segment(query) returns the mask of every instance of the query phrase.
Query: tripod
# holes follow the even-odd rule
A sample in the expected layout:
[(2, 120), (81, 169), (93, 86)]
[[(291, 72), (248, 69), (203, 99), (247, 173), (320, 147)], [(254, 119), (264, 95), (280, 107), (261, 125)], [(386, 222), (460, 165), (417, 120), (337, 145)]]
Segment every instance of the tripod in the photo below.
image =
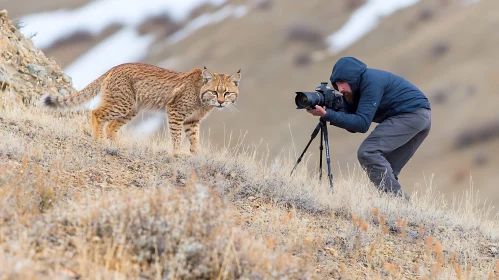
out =
[(313, 140), (319, 132), (319, 130), (321, 131), (320, 154), (320, 175), (319, 179), (322, 180), (322, 174), (323, 152), (323, 148), (324, 150), (323, 143), (324, 143), (326, 147), (326, 159), (328, 167), (328, 176), (331, 189), (333, 188), (333, 176), (331, 172), (330, 161), (330, 156), (328, 140), (328, 134), (326, 121), (321, 118), (318, 124), (311, 135), (311, 138), (304, 150), (298, 159), (290, 175), (292, 175), (297, 166), (301, 161), (303, 156), (307, 150)]

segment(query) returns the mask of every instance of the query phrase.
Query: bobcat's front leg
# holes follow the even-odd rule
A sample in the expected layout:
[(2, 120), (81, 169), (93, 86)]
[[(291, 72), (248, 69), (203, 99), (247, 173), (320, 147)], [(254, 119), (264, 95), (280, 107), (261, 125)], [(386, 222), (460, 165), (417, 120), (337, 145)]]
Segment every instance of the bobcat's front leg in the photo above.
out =
[(168, 109), (168, 119), (169, 129), (173, 145), (173, 154), (179, 154), (181, 145), (182, 137), (183, 119), (184, 119), (182, 115), (175, 111), (170, 109), (169, 111)]
[(199, 124), (200, 124), (199, 120), (195, 120), (193, 121), (189, 121), (184, 123), (184, 127), (186, 135), (190, 142), (190, 149), (191, 153), (195, 154), (199, 152)]

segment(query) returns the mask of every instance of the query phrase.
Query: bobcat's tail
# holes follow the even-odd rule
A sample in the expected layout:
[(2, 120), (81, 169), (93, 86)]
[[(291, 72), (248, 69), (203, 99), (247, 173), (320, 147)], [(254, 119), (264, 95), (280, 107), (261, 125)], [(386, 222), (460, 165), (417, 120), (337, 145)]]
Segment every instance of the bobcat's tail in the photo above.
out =
[(46, 94), (42, 95), (40, 99), (40, 105), (47, 108), (58, 109), (74, 107), (82, 104), (90, 100), (94, 97), (98, 95), (101, 89), (101, 83), (106, 77), (108, 73), (105, 73), (81, 90), (75, 93), (69, 95), (63, 96), (57, 96)]

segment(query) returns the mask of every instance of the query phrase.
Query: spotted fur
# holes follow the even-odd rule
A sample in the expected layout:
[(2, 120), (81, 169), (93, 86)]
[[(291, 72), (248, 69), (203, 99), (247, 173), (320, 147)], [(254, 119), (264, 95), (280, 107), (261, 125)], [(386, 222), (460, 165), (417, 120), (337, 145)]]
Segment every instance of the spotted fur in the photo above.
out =
[(95, 139), (101, 139), (106, 125), (105, 131), (108, 138), (115, 141), (117, 131), (143, 109), (165, 110), (168, 117), (169, 130), (173, 143), (173, 150), (176, 154), (180, 148), (183, 128), (190, 143), (190, 150), (194, 153), (199, 152), (199, 128), (201, 120), (207, 116), (214, 108), (222, 109), (236, 102), (239, 94), (239, 85), (241, 77), (240, 71), (231, 75), (211, 73), (205, 66), (203, 70), (196, 68), (188, 72), (177, 72), (148, 64), (136, 63), (126, 63), (114, 67), (91, 83), (79, 92), (66, 96), (57, 96), (43, 95), (40, 101), (42, 105), (49, 108), (65, 108), (77, 106), (87, 102), (100, 93), (101, 99), (100, 106), (92, 111), (92, 123), (93, 135)]

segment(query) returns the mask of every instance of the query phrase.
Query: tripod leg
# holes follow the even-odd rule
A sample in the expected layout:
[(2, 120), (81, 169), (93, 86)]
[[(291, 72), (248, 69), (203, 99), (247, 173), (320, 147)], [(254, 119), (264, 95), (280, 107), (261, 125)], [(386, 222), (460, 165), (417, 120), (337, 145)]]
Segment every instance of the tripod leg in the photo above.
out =
[(328, 139), (328, 133), (326, 123), (325, 125), (325, 121), (323, 125), (324, 142), (326, 147), (326, 159), (328, 167), (328, 176), (330, 184), (331, 190), (333, 187), (333, 176), (331, 172), (330, 159), (330, 155)]
[(322, 180), (322, 176), (323, 170), (322, 172), (323, 158), (323, 152), (324, 146), (323, 148), (324, 134), (324, 128), (321, 123), (321, 133), (320, 148), (319, 146), (320, 152), (320, 164), (319, 168), (320, 174), (319, 180)]
[(293, 169), (292, 170), (290, 175), (292, 175), (297, 166), (301, 161), (303, 156), (307, 150), (313, 140), (317, 135), (321, 127), (321, 122), (319, 122), (319, 123), (316, 127), (311, 135), (311, 137), (308, 143), (303, 151), (299, 157)]

